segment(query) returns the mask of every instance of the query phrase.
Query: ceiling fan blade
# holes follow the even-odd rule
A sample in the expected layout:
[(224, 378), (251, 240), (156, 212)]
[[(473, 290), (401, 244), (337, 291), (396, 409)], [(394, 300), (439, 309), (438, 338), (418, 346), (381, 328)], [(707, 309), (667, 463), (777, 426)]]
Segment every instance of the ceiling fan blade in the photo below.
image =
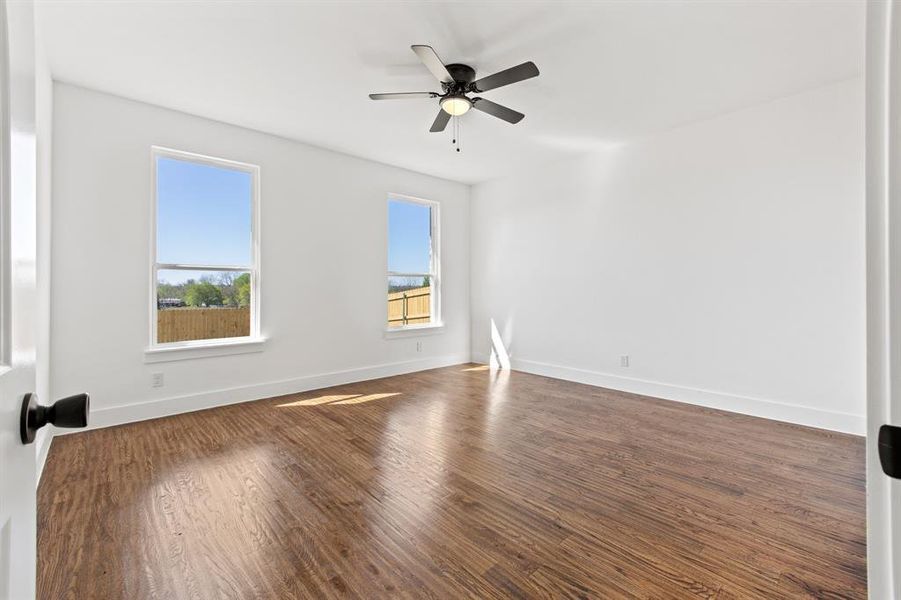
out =
[(473, 108), (481, 111), (506, 121), (512, 124), (516, 124), (524, 118), (524, 114), (485, 99), (476, 97), (472, 99), (473, 104)]
[(437, 79), (443, 83), (450, 84), (454, 82), (453, 78), (433, 48), (427, 45), (412, 45), (411, 48), (417, 55), (423, 63)]
[(381, 93), (369, 94), (370, 99), (374, 100), (397, 99), (433, 98), (438, 97), (439, 94), (432, 92), (405, 92), (401, 93)]
[(442, 132), (446, 127), (451, 117), (451, 115), (442, 109), (440, 109), (438, 114), (430, 129), (430, 132)]
[(472, 89), (477, 92), (483, 92), (511, 84), (537, 76), (540, 74), (536, 65), (530, 61), (521, 64), (477, 80), (472, 83)]

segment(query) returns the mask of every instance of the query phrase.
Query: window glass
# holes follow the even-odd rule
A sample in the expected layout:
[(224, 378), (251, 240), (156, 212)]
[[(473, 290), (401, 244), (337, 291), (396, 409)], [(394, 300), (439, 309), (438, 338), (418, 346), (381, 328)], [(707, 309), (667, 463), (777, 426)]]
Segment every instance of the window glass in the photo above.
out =
[(179, 264), (246, 265), (251, 263), (252, 177), (252, 173), (166, 157), (157, 157), (157, 259), (159, 263)]
[(387, 305), (388, 311), (387, 324), (389, 328), (395, 328), (428, 324), (437, 321), (438, 265), (433, 227), (437, 227), (436, 205), (421, 201), (404, 200), (391, 198), (388, 203), (388, 266)]
[(389, 236), (388, 259), (388, 271), (394, 273), (429, 273), (431, 258), (431, 207), (426, 205), (395, 200), (390, 200), (388, 211)]
[(415, 277), (398, 277), (390, 276), (388, 280), (388, 327), (395, 327), (426, 324), (431, 323), (431, 288), (429, 276)]
[(250, 336), (251, 332), (251, 272), (218, 271), (159, 270), (157, 281), (157, 343), (165, 343)]

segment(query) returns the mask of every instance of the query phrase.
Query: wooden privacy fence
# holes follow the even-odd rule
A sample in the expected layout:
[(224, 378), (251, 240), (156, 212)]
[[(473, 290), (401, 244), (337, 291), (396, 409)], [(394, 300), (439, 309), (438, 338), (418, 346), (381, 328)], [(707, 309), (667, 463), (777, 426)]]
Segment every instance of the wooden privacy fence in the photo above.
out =
[(157, 311), (157, 339), (158, 343), (246, 336), (250, 336), (250, 307), (241, 308), (181, 308), (161, 309)]
[(430, 322), (430, 305), (431, 287), (422, 287), (399, 292), (388, 293), (388, 327), (396, 327), (414, 324), (426, 324)]

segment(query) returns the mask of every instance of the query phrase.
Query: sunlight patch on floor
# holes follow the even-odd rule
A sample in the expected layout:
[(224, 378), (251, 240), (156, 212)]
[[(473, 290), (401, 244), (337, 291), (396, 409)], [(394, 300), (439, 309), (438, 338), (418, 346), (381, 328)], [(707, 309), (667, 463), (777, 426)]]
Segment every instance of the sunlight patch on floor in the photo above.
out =
[(479, 365), (479, 366), (468, 368), (461, 370), (464, 372), (470, 372), (487, 371), (491, 368), (490, 367), (489, 365)]
[(290, 402), (277, 405), (279, 407), (318, 406), (316, 405), (336, 405), (359, 404), (371, 401), (401, 395), (397, 392), (395, 393), (357, 394), (333, 395), (325, 395), (313, 398)]
[(360, 396), (355, 398), (338, 401), (332, 404), (335, 405), (358, 404), (381, 399), (400, 395), (400, 393), (377, 393), (375, 394), (371, 394)]
[(325, 395), (314, 398), (301, 400), (278, 405), (280, 407), (309, 406), (313, 406), (323, 404), (327, 404), (332, 402), (344, 400), (360, 396), (362, 394), (352, 394), (348, 395)]

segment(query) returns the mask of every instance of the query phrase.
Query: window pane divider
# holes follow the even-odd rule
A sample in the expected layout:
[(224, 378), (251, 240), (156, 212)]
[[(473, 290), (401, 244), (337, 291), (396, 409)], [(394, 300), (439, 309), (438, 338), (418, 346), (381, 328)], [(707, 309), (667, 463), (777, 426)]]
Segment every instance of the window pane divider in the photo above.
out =
[(436, 275), (433, 273), (424, 272), (418, 273), (405, 273), (388, 271), (388, 277), (433, 277)]
[(155, 267), (159, 270), (185, 270), (208, 271), (241, 271), (245, 272), (254, 270), (252, 266), (218, 265), (181, 264), (169, 263), (157, 263)]

